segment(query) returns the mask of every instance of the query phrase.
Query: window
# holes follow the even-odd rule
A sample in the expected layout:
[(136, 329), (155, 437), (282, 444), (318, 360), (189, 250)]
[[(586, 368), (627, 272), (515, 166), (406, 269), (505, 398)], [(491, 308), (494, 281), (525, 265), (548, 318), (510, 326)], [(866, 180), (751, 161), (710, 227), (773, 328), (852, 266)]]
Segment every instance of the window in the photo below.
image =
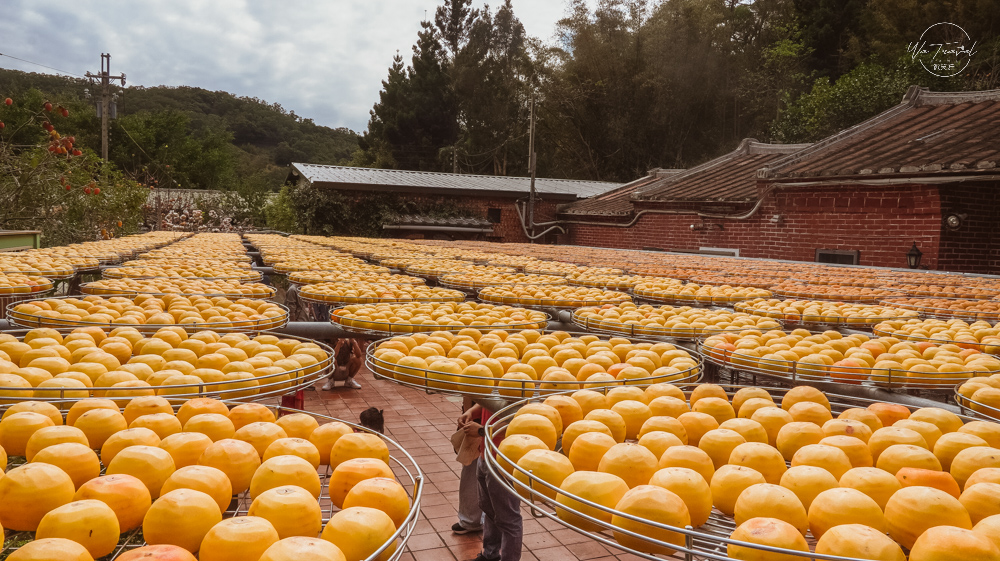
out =
[(816, 256), (815, 261), (819, 263), (824, 263), (848, 265), (858, 265), (860, 261), (860, 250), (845, 250), (817, 249), (815, 254)]
[(733, 248), (723, 248), (703, 247), (699, 247), (699, 253), (709, 255), (715, 255), (733, 257), (739, 257), (740, 254), (739, 249)]
[(490, 223), (496, 224), (501, 222), (501, 216), (502, 212), (500, 208), (489, 208), (487, 217)]

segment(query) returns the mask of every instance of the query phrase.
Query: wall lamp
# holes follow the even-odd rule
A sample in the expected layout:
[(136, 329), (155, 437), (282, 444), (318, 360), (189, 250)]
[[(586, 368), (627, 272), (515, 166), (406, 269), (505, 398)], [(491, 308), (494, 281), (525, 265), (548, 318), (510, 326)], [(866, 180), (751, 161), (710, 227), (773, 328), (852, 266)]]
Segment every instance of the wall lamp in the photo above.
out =
[(923, 254), (917, 247), (916, 242), (913, 242), (912, 246), (906, 254), (907, 262), (910, 269), (915, 269), (919, 268), (921, 259)]

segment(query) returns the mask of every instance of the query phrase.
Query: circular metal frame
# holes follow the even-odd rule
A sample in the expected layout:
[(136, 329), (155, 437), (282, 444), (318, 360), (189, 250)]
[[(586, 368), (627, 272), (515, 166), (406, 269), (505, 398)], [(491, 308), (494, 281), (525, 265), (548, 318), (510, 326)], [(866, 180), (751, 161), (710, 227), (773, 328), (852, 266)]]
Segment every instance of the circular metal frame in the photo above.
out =
[(25, 271), (14, 270), (4, 271), (0, 271), (0, 274), (9, 275), (21, 274), (21, 275), (33, 277), (43, 277), (53, 281), (58, 280), (64, 280), (72, 278), (76, 275), (77, 272), (75, 267), (71, 266), (72, 269), (69, 273), (64, 270), (60, 271), (45, 271), (41, 270)]
[[(110, 391), (148, 392), (144, 395), (159, 395), (172, 402), (183, 401), (198, 397), (208, 397), (238, 402), (254, 402), (272, 399), (306, 388), (329, 376), (333, 369), (334, 349), (325, 343), (302, 337), (274, 333), (278, 338), (293, 339), (318, 345), (327, 353), (327, 358), (315, 364), (283, 372), (252, 378), (257, 382), (257, 386), (240, 386), (246, 379), (163, 386), (133, 387), (42, 388), (0, 387), (0, 410), (19, 401), (40, 401), (58, 404), (77, 401), (82, 398), (73, 395), (86, 390), (90, 397), (102, 397)], [(116, 401), (127, 400), (142, 394), (127, 396), (115, 396), (106, 398)], [(43, 391), (45, 395), (35, 396), (35, 391)], [(59, 330), (65, 334), (72, 330)], [(103, 395), (94, 396), (98, 391)], [(162, 393), (167, 389), (172, 393)]]
[[(409, 512), (392, 537), (363, 561), (379, 561), (381, 554), (395, 543), (395, 550), (386, 561), (396, 561), (404, 555), (407, 541), (413, 534), (418, 523), (425, 476), (413, 456), (392, 438), (352, 422), (319, 413), (279, 406), (270, 406), (277, 418), (286, 414), (307, 414), (324, 424), (328, 422), (338, 422), (346, 424), (356, 432), (374, 434), (382, 439), (390, 449), (390, 468), (398, 467), (405, 475), (406, 479), (401, 481), (410, 501)], [(326, 465), (318, 468), (321, 485), (320, 497), (316, 500), (321, 504), (321, 519), (324, 526), (334, 514), (334, 508), (329, 502), (329, 484), (333, 469)], [(111, 554), (101, 558), (105, 561), (112, 561), (125, 552), (147, 545), (142, 537), (141, 527), (120, 535), (119, 543)], [(35, 538), (32, 532), (11, 532), (5, 540), (0, 540), (0, 558), (5, 558), (19, 547)], [(223, 513), (223, 519), (247, 515), (252, 502), (248, 490), (234, 496), (229, 508)], [(228, 405), (234, 406), (243, 403), (230, 400), (222, 400)], [(12, 464), (2, 468), (15, 467), (22, 464)], [(102, 476), (106, 466), (102, 465)], [(174, 404), (176, 410), (180, 405)]]
[[(438, 331), (456, 332), (470, 328), (482, 331), (489, 331), (500, 330), (505, 331), (536, 330), (544, 330), (552, 317), (548, 313), (542, 312), (546, 319), (538, 321), (528, 321), (508, 324), (486, 325), (440, 325), (391, 323), (382, 321), (356, 320), (345, 322), (345, 318), (337, 315), (336, 311), (345, 307), (339, 307), (330, 310), (330, 321), (348, 332), (367, 336), (386, 337), (416, 333), (428, 333)], [(353, 323), (359, 323), (364, 325), (358, 326)]]
[(802, 365), (796, 361), (765, 359), (759, 357), (739, 358), (743, 356), (724, 349), (720, 351), (712, 347), (704, 347), (704, 341), (698, 340), (696, 350), (706, 361), (721, 368), (777, 379), (792, 383), (819, 383), (872, 386), (891, 391), (908, 390), (928, 390), (942, 392), (950, 392), (955, 384), (964, 382), (976, 376), (977, 371), (968, 371), (945, 376), (930, 376), (926, 373), (917, 371), (840, 366), (835, 378), (829, 370), (817, 370), (816, 365)]
[(948, 344), (952, 344), (975, 349), (983, 352), (987, 346), (1000, 346), (1000, 340), (984, 343), (980, 341), (975, 342), (969, 341), (947, 340), (933, 339), (933, 338), (883, 330), (876, 325), (873, 330), (873, 335), (884, 337), (893, 337), (898, 339), (907, 341), (928, 342), (938, 345)]
[[(655, 338), (667, 339), (674, 341), (692, 342), (709, 336), (726, 333), (739, 333), (747, 330), (764, 329), (756, 326), (742, 326), (742, 327), (690, 333), (686, 332), (692, 330), (671, 330), (661, 327), (654, 327), (632, 324), (624, 324), (605, 320), (601, 321), (582, 318), (578, 315), (579, 309), (575, 309), (572, 315), (572, 323), (590, 332), (619, 336)], [(782, 326), (782, 322), (774, 318), (767, 319), (775, 319), (779, 330)], [(614, 328), (615, 325), (620, 326), (621, 330)], [(725, 309), (729, 313), (735, 313)]]
[(660, 304), (700, 307), (733, 307), (736, 303), (761, 298), (770, 298), (772, 294), (766, 290), (767, 296), (756, 295), (744, 297), (734, 296), (701, 296), (693, 295), (689, 297), (678, 294), (669, 294), (662, 291), (643, 290), (633, 288), (630, 293), (637, 298), (647, 301)]
[(50, 296), (55, 291), (55, 287), (51, 282), (49, 288), (40, 291), (25, 293), (0, 293), (0, 319), (7, 319), (8, 308), (27, 301), (36, 300)]
[[(457, 395), (514, 401), (533, 396), (546, 396), (563, 392), (567, 389), (577, 390), (588, 383), (577, 381), (507, 380), (448, 373), (426, 369), (419, 369), (420, 375), (395, 372), (395, 364), (380, 359), (374, 356), (374, 351), (381, 343), (391, 340), (393, 336), (371, 342), (366, 348), (365, 357), (365, 364), (376, 377), (415, 389)], [(697, 365), (677, 373), (641, 378), (594, 383), (594, 387), (604, 387), (608, 388), (629, 385), (646, 385), (663, 382), (678, 383), (691, 382), (700, 380), (704, 371), (704, 363), (700, 357), (687, 350)], [(502, 388), (498, 385), (502, 380), (510, 384)], [(571, 337), (588, 334), (570, 333)], [(638, 342), (662, 342), (640, 340)]]
[(965, 396), (958, 392), (960, 387), (969, 380), (957, 384), (954, 388), (954, 398), (961, 411), (965, 414), (985, 420), (993, 422), (1000, 422), (1000, 408), (977, 401), (970, 397)]
[(336, 299), (323, 299), (315, 298), (303, 291), (299, 291), (299, 299), (304, 302), (315, 304), (330, 306), (338, 306), (346, 304), (370, 304), (393, 303), (426, 303), (449, 302), (464, 302), (466, 299), (466, 294), (458, 291), (446, 289), (457, 294), (453, 296), (445, 296), (426, 298), (390, 298), (368, 297), (353, 296)]
[[(851, 303), (872, 304), (876, 304), (885, 299), (893, 297), (892, 295), (883, 294), (875, 295), (867, 295), (843, 293), (841, 294), (825, 294), (783, 289), (779, 284), (770, 289), (774, 297), (783, 299), (804, 300), (812, 300)], [(814, 285), (817, 286), (843, 286), (841, 285)], [(898, 296), (902, 296), (901, 292)]]
[(322, 272), (327, 271), (298, 271), (287, 274), (286, 277), (289, 283), (298, 286), (306, 286), (315, 284), (334, 283), (355, 283), (359, 282), (373, 284), (383, 283), (388, 284), (399, 284), (426, 285), (425, 279), (404, 274), (382, 273), (372, 273), (371, 277), (364, 278), (365, 273), (361, 272), (357, 273), (357, 278), (350, 278), (330, 280), (324, 279), (317, 280), (297, 278), (292, 278), (299, 273)]
[[(917, 311), (923, 319), (938, 319), (984, 320), (994, 322), (1000, 321), (1000, 309), (993, 312), (958, 310), (947, 308), (938, 308), (898, 302), (889, 297), (879, 301), (879, 304)], [(992, 300), (947, 298), (931, 298), (923, 297), (916, 300), (940, 300), (978, 304), (996, 301)]]
[[(682, 556), (689, 561), (694, 558), (716, 561), (730, 561), (727, 551), (728, 544), (755, 549), (760, 557), (768, 553), (780, 554), (788, 558), (799, 557), (804, 560), (845, 561), (864, 561), (860, 559), (812, 553), (811, 551), (798, 551), (734, 540), (730, 537), (736, 526), (734, 519), (713, 508), (707, 523), (696, 529), (690, 526), (682, 528), (662, 524), (597, 504), (584, 498), (563, 492), (557, 487), (535, 476), (501, 453), (494, 439), (502, 433), (518, 409), (529, 403), (539, 401), (548, 396), (544, 395), (513, 402), (493, 413), (485, 426), (485, 465), (491, 477), (530, 508), (536, 516), (541, 516), (602, 544), (651, 561), (662, 560), (662, 556), (644, 552), (619, 544), (612, 533), (624, 535), (638, 540), (650, 548), (668, 548), (675, 551), (674, 557)], [(546, 492), (564, 496), (608, 519), (616, 517), (642, 523), (651, 529), (672, 531), (682, 536), (682, 545), (665, 542), (624, 529), (548, 497)], [(853, 407), (864, 407), (881, 401), (823, 392), (829, 398), (834, 414)], [(730, 397), (740, 389), (751, 387), (765, 389), (780, 405), (780, 399), (790, 388), (720, 384)], [(582, 529), (559, 517), (556, 508), (557, 503), (559, 510), (598, 526), (600, 530), (592, 532)], [(674, 383), (688, 394), (698, 385)], [(981, 420), (962, 415), (964, 421)], [(513, 471), (508, 472), (501, 461), (510, 466)], [(919, 407), (902, 404), (912, 410)]]
[(120, 267), (107, 268), (102, 270), (102, 277), (108, 279), (135, 279), (139, 280), (146, 279), (198, 280), (235, 280), (241, 282), (261, 282), (263, 275), (260, 270), (252, 269), (246, 270), (244, 274), (237, 275), (208, 277), (186, 276), (140, 275), (137, 276), (129, 275), (120, 275), (113, 273)]
[[(26, 329), (43, 328), (54, 328), (99, 327), (103, 329), (112, 329), (118, 327), (133, 327), (142, 333), (151, 333), (165, 327), (180, 327), (189, 332), (207, 330), (223, 332), (258, 332), (283, 328), (289, 322), (289, 309), (283, 305), (271, 302), (269, 303), (281, 309), (282, 315), (277, 317), (249, 320), (236, 320), (229, 325), (204, 322), (161, 324), (133, 324), (108, 322), (106, 323), (37, 316), (18, 312), (14, 308), (19, 305), (48, 299), (33, 298), (33, 299), (8, 304), (5, 309), (9, 323)], [(59, 300), (80, 299), (74, 295), (55, 298)], [(170, 294), (174, 296), (197, 296), (182, 294)], [(125, 299), (129, 295), (120, 295)]]
[(267, 289), (268, 293), (264, 295), (250, 294), (224, 293), (201, 293), (179, 292), (148, 292), (137, 290), (111, 289), (107, 288), (94, 287), (95, 282), (81, 284), (79, 288), (82, 294), (86, 295), (109, 296), (121, 296), (133, 298), (139, 295), (144, 295), (158, 297), (173, 295), (183, 296), (187, 297), (194, 296), (209, 297), (207, 298), (221, 297), (232, 299), (271, 300), (277, 295), (277, 289), (272, 286), (266, 285), (260, 285)]
[[(566, 298), (533, 298), (510, 296), (492, 297), (488, 294), (483, 294), (490, 286), (479, 291), (478, 299), (482, 302), (500, 305), (508, 305), (541, 310), (571, 310), (582, 307), (601, 306), (608, 304), (615, 305), (633, 301), (628, 293), (614, 291), (605, 291), (621, 294), (621, 298), (602, 300), (585, 300)], [(535, 287), (546, 286), (564, 287), (566, 285), (526, 285)]]
[[(744, 301), (734, 305), (735, 311), (762, 317), (767, 317), (778, 320), (785, 326), (826, 329), (835, 329), (844, 327), (858, 329), (872, 329), (875, 324), (885, 321), (899, 320), (918, 319), (918, 316), (903, 317), (897, 316), (887, 317), (837, 316), (776, 312), (762, 310), (749, 306), (752, 301)], [(853, 302), (843, 302), (848, 305), (877, 306), (872, 304), (864, 304)], [(904, 311), (913, 311), (899, 308)]]

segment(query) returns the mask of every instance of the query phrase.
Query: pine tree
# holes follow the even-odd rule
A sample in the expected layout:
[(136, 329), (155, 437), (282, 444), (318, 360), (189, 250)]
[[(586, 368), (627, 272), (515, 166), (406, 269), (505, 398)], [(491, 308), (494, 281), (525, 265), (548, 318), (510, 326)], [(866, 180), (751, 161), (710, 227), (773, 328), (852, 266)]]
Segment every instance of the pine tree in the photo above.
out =
[(465, 158), (463, 163), (477, 173), (502, 175), (527, 173), (527, 150), (528, 104), (534, 71), (527, 49), (527, 37), (523, 26), (514, 13), (510, 0), (506, 0), (493, 15), (487, 7), (480, 13), (470, 28), (467, 42), (455, 59), (455, 91), (461, 102), (461, 120), (464, 126), (463, 135), (464, 152), (475, 156)]
[(446, 65), (445, 53), (432, 22), (424, 21), (413, 51), (411, 66), (404, 70), (402, 58), (397, 54), (382, 89), (379, 102), (372, 109), (368, 128), (360, 141), (361, 148), (354, 160), (354, 165), (426, 171), (444, 169), (440, 150), (454, 144), (458, 136), (457, 107)]
[(400, 114), (407, 103), (409, 84), (402, 57), (397, 53), (389, 70), (388, 78), (382, 82), (382, 89), (379, 94), (379, 100), (370, 112), (370, 118), (367, 131), (359, 138), (359, 150), (355, 153), (352, 164), (356, 166), (382, 168), (397, 168), (397, 163), (393, 155), (392, 148), (386, 137), (387, 130), (397, 130), (400, 118)]
[(471, 0), (444, 0), (444, 4), (436, 9), (435, 18), (435, 25), (440, 36), (449, 58), (452, 61), (468, 39), (469, 30), (480, 12), (470, 8)]

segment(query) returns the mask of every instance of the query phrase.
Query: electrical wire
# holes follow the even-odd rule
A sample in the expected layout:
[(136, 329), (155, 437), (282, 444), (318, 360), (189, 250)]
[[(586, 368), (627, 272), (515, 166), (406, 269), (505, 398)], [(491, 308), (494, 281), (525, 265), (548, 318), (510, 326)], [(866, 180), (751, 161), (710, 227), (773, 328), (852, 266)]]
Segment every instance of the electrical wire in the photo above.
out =
[(65, 71), (49, 66), (24, 59), (3, 53), (0, 53), (0, 57), (5, 57), (20, 61), (26, 63), (34, 65), (51, 70), (59, 73), (77, 77), (82, 78), (86, 78), (84, 76), (70, 72)]
[(183, 188), (175, 180), (169, 177), (170, 175), (169, 171), (165, 170), (161, 167), (159, 162), (152, 158), (134, 138), (126, 128), (122, 125), (117, 118), (115, 122), (140, 151), (145, 155), (149, 162), (155, 165), (162, 172), (167, 175), (171, 182), (179, 188)]

